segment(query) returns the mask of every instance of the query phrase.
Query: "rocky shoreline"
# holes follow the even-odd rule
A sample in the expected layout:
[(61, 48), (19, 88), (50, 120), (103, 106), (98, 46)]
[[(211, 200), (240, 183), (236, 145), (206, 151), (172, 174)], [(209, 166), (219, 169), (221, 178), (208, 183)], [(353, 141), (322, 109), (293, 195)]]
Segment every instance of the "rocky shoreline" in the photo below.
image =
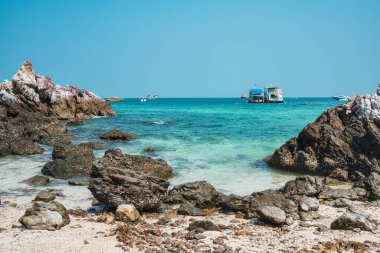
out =
[[(67, 130), (67, 124), (81, 125), (94, 116), (111, 116), (115, 114), (107, 103), (92, 93), (72, 86), (62, 87), (53, 84), (50, 78), (36, 75), (30, 62), (26, 61), (10, 82), (4, 81), (0, 86), (0, 156), (15, 155), (29, 155), (44, 152), (39, 143), (53, 146), (52, 159), (41, 168), (41, 174), (26, 180), (27, 184), (38, 185), (43, 189), (25, 206), (17, 204), (17, 198), (0, 200), (0, 249), (5, 252), (51, 252), (52, 248), (59, 252), (335, 252), (380, 252), (380, 195), (377, 153), (378, 145), (377, 139), (380, 102), (380, 95), (358, 96), (346, 105), (340, 105), (324, 113), (313, 123), (308, 125), (297, 138), (291, 140), (265, 160), (275, 167), (324, 176), (301, 176), (289, 181), (281, 189), (272, 189), (243, 196), (225, 195), (204, 181), (186, 183), (169, 188), (169, 181), (173, 174), (172, 168), (164, 160), (126, 154), (118, 149), (108, 149), (102, 158), (96, 159), (92, 150), (102, 146), (99, 142), (82, 143), (78, 145), (71, 144), (71, 137)], [(88, 207), (81, 209), (69, 209), (70, 201), (58, 190), (45, 187), (51, 179), (65, 179), (70, 185), (83, 188), (88, 187), (94, 198), (88, 200)], [(128, 141), (139, 137), (115, 129), (98, 137), (104, 141)]]

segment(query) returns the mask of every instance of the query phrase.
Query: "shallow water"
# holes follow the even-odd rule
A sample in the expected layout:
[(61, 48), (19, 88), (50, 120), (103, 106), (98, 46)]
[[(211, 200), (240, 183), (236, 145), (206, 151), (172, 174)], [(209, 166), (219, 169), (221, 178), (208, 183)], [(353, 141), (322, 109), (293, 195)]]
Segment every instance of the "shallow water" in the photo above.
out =
[[(145, 103), (141, 103), (139, 99), (127, 99), (123, 102), (112, 103), (112, 107), (117, 113), (117, 117), (96, 118), (81, 126), (72, 126), (69, 131), (75, 136), (74, 143), (78, 143), (86, 141), (99, 141), (98, 135), (112, 129), (118, 129), (137, 134), (138, 139), (128, 142), (104, 142), (105, 149), (95, 151), (96, 157), (101, 157), (106, 148), (117, 147), (122, 149), (125, 153), (144, 155), (164, 159), (173, 167), (175, 175), (171, 180), (172, 185), (198, 180), (206, 180), (223, 192), (241, 195), (270, 188), (280, 187), (285, 181), (293, 178), (295, 174), (271, 168), (261, 160), (271, 154), (291, 137), (295, 137), (306, 124), (312, 122), (325, 110), (336, 105), (334, 100), (327, 98), (288, 98), (284, 104), (248, 104), (239, 99), (225, 98), (199, 99), (165, 99), (149, 100)], [(13, 196), (17, 195), (22, 196), (34, 194), (37, 189), (18, 182), (40, 173), (42, 166), (51, 159), (51, 148), (47, 146), (45, 154), (26, 157), (18, 157), (12, 156), (0, 159), (0, 195)], [(85, 187), (78, 187), (68, 186), (66, 180), (56, 180), (49, 186), (65, 189), (65, 194), (73, 199), (87, 201), (91, 196)], [(156, 153), (144, 153), (143, 150), (150, 146), (155, 147)]]

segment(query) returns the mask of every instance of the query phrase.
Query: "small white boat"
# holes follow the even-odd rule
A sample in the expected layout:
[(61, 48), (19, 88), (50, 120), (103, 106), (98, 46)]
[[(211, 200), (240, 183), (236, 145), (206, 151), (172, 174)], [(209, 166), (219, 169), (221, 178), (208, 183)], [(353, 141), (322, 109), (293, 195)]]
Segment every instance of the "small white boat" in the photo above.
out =
[(339, 101), (346, 102), (350, 100), (350, 97), (346, 96), (332, 96), (332, 98)]
[(139, 100), (142, 102), (146, 102), (146, 98), (144, 97), (143, 97)]
[(153, 95), (153, 98), (156, 99), (160, 98), (160, 96), (158, 95)]

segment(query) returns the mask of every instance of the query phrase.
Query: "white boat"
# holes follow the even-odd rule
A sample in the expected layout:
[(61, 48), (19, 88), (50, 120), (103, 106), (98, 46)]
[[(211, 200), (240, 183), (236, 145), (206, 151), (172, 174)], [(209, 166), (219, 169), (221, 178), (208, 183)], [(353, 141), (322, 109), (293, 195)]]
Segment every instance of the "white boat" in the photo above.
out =
[(333, 99), (334, 97), (334, 99), (339, 101), (346, 102), (350, 100), (350, 97), (346, 96), (332, 96)]
[(156, 99), (160, 98), (160, 96), (158, 95), (153, 95), (153, 98)]
[(139, 100), (142, 102), (146, 102), (146, 98), (144, 97), (143, 97)]
[(149, 95), (145, 98), (148, 99), (154, 99), (154, 97), (155, 96)]

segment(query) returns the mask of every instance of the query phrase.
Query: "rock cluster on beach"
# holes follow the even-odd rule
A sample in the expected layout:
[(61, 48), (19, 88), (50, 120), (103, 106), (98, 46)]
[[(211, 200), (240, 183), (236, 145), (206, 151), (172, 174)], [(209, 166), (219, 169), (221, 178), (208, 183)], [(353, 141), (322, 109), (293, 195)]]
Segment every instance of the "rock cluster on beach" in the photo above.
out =
[[(379, 184), (380, 162), (380, 92), (376, 94), (356, 96), (346, 104), (342, 104), (326, 111), (312, 123), (307, 125), (300, 133), (297, 138), (290, 139), (288, 142), (275, 151), (273, 155), (269, 156), (266, 160), (268, 164), (274, 167), (305, 173), (311, 173), (329, 177), (341, 181), (354, 181), (363, 184), (368, 184), (368, 182), (364, 182), (370, 177)], [(376, 190), (371, 186), (374, 193), (374, 198), (377, 198)], [(369, 184), (374, 185), (371, 181)]]
[[(44, 149), (33, 142), (41, 141), (42, 144), (55, 145), (62, 137), (67, 145), (70, 141), (67, 136), (67, 130), (66, 123), (60, 120), (73, 119), (87, 119), (97, 116), (115, 115), (108, 103), (91, 92), (86, 90), (79, 89), (74, 86), (62, 87), (53, 83), (49, 77), (45, 76), (36, 75), (31, 62), (25, 61), (17, 72), (13, 77), (12, 82), (6, 81), (0, 84), (0, 157), (12, 154), (17, 155), (28, 155), (42, 153)], [(59, 138), (48, 139), (53, 136), (59, 136)]]

